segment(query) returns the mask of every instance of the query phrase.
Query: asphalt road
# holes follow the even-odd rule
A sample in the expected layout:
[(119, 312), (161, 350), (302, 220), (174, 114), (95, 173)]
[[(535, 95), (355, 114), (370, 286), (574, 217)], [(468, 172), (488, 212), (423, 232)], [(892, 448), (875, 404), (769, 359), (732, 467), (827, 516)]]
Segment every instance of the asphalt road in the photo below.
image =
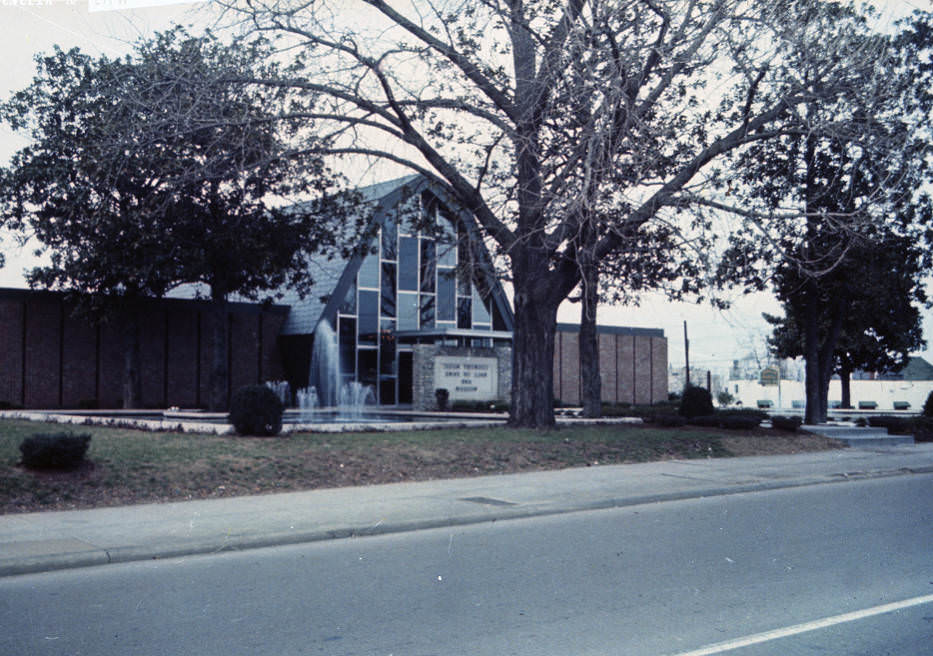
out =
[[(322, 654), (339, 655), (678, 654), (933, 654), (933, 475), (915, 475), (673, 502), (356, 539), (12, 577), (0, 581), (0, 655)], [(884, 605), (904, 601), (910, 605), (883, 613)], [(741, 639), (766, 634), (770, 637), (742, 646)], [(794, 633), (793, 627), (824, 621), (821, 625)]]

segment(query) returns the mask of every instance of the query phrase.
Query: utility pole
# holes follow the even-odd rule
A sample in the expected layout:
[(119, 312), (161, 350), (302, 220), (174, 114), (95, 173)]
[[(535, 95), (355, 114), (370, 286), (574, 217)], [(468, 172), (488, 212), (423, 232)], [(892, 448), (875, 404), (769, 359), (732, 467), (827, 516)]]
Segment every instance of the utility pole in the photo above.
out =
[(685, 354), (685, 360), (686, 374), (684, 392), (690, 385), (690, 376), (689, 353), (689, 342), (687, 328), (687, 322), (688, 321), (684, 320), (684, 332)]

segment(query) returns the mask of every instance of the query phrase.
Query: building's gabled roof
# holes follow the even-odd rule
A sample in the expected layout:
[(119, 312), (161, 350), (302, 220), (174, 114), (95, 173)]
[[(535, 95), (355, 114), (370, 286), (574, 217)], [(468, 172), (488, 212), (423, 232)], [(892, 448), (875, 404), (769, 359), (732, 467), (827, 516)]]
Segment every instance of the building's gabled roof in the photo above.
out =
[(933, 380), (933, 365), (920, 356), (910, 356), (906, 365), (901, 369), (895, 372), (887, 373), (880, 376), (881, 379), (894, 380), (917, 381), (926, 381)]
[[(284, 290), (284, 296), (278, 303), (291, 305), (292, 309), (282, 330), (282, 334), (313, 334), (320, 320), (325, 318), (333, 324), (335, 320), (338, 307), (353, 284), (367, 250), (362, 243), (350, 260), (338, 258), (316, 264), (321, 270), (312, 272), (314, 283), (309, 293), (301, 300), (294, 291)], [(395, 210), (402, 201), (424, 191), (430, 191), (453, 213), (459, 216), (467, 230), (474, 236), (478, 229), (471, 214), (463, 211), (458, 211), (445, 192), (423, 175), (415, 174), (357, 189), (357, 193), (373, 212), (372, 226), (381, 226), (390, 212)], [(510, 305), (498, 279), (492, 274), (493, 268), (489, 254), (484, 250), (478, 254), (486, 266), (482, 266), (485, 286), (491, 291), (493, 301), (507, 325), (507, 330), (512, 330), (513, 317)], [(473, 243), (480, 244), (481, 240), (473, 239)]]

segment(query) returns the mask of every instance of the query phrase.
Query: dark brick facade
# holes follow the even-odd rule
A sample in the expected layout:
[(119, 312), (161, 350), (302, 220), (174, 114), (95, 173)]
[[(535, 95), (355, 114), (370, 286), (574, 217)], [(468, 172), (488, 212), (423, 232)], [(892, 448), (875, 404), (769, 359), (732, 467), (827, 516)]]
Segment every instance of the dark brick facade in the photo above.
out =
[[(0, 402), (31, 408), (75, 408), (85, 406), (116, 408), (122, 404), (123, 340), (121, 327), (113, 322), (97, 325), (72, 314), (72, 305), (59, 293), (0, 288)], [(175, 299), (154, 300), (144, 309), (141, 324), (143, 406), (200, 408), (206, 404), (210, 355), (209, 308), (206, 302)], [(228, 359), (231, 391), (242, 385), (284, 378), (276, 340), (289, 308), (232, 302), (227, 313), (231, 338)]]
[[(605, 326), (598, 326), (598, 336), (600, 363), (601, 396), (603, 401), (636, 404), (652, 404), (668, 399), (667, 354), (667, 341), (661, 330)], [(554, 372), (554, 396), (565, 404), (576, 405), (581, 403), (581, 383), (579, 365), (579, 326), (559, 323), (555, 341)]]

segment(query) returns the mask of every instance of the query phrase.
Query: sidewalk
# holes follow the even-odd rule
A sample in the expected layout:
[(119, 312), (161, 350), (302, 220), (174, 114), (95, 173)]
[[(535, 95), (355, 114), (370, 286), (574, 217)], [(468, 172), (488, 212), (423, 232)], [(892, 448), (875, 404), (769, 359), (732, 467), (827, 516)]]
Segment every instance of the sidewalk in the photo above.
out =
[(848, 449), (796, 455), (673, 461), (628, 465), (601, 466), (555, 471), (242, 497), (76, 511), (0, 515), (0, 576), (115, 563), (399, 532), (707, 496), (830, 483), (871, 477), (933, 473), (933, 443), (871, 449)]

